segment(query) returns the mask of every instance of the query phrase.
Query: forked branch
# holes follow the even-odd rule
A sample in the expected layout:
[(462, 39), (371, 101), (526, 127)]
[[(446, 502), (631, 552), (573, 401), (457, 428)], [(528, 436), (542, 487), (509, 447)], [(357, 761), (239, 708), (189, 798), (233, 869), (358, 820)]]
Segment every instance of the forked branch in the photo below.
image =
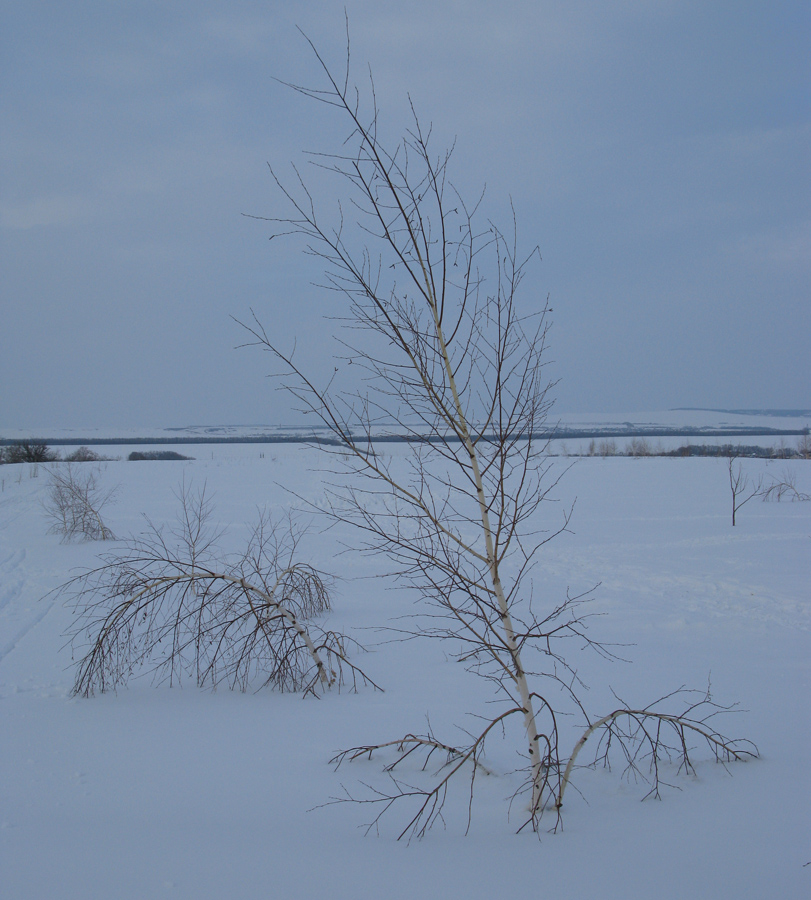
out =
[[(398, 835), (398, 839), (422, 838), (438, 820), (442, 820), (449, 787), (455, 776), (469, 765), (470, 771), (468, 814), (468, 830), (471, 822), (474, 784), (477, 773), (492, 774), (482, 761), (486, 740), (494, 729), (515, 713), (524, 713), (521, 708), (515, 707), (507, 710), (488, 723), (485, 729), (467, 747), (459, 748), (440, 742), (432, 733), (425, 735), (408, 734), (397, 740), (351, 748), (336, 755), (331, 761), (338, 768), (345, 762), (365, 758), (371, 759), (374, 754), (394, 749), (396, 758), (384, 767), (384, 772), (390, 775), (391, 791), (371, 790), (370, 794), (359, 798), (349, 793), (331, 802), (356, 802), (379, 808), (374, 818), (366, 827), (367, 832), (378, 829), (382, 818), (396, 804), (410, 800), (415, 801), (417, 808)], [(439, 751), (445, 758), (436, 771), (433, 785), (425, 788), (416, 787), (396, 778), (392, 773), (413, 756), (421, 755), (420, 771), (425, 772), (433, 756)]]

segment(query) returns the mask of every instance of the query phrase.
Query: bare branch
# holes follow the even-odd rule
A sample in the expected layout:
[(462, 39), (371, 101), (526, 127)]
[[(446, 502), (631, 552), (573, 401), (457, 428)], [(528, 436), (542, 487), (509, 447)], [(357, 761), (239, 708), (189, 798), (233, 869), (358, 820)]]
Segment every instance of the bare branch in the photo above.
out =
[[(681, 689), (640, 710), (623, 706), (590, 724), (574, 747), (562, 777), (556, 805), (559, 810), (562, 806), (564, 793), (572, 774), (579, 753), (592, 735), (600, 734), (592, 766), (599, 762), (609, 767), (612, 751), (616, 751), (624, 761), (626, 777), (641, 777), (651, 785), (647, 796), (659, 798), (661, 785), (660, 768), (663, 761), (676, 762), (679, 772), (694, 773), (689, 736), (700, 738), (716, 761), (724, 763), (758, 758), (758, 749), (751, 741), (729, 738), (717, 731), (711, 721), (721, 713), (730, 712), (734, 707), (722, 706), (712, 701), (709, 689), (704, 693)], [(686, 696), (688, 701), (679, 713), (661, 711), (657, 708), (663, 701)], [(640, 770), (640, 762), (646, 762), (647, 775)], [(671, 736), (670, 744), (665, 738), (663, 726)]]
[(772, 482), (768, 487), (762, 486), (759, 493), (763, 501), (781, 501), (785, 498), (792, 502), (798, 501), (803, 502), (811, 501), (811, 495), (798, 490), (796, 484), (796, 474), (786, 466), (780, 476), (772, 476)]

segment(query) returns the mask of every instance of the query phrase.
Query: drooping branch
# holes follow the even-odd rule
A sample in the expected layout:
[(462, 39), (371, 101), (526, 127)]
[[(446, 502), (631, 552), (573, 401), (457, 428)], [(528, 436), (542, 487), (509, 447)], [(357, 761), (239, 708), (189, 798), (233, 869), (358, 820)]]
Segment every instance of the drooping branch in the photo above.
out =
[[(342, 751), (330, 760), (338, 769), (344, 762), (364, 758), (370, 759), (376, 754), (392, 748), (398, 756), (383, 769), (391, 776), (392, 790), (388, 792), (375, 790), (371, 796), (358, 798), (349, 793), (331, 802), (356, 802), (379, 808), (375, 817), (366, 827), (367, 832), (378, 828), (381, 820), (394, 804), (409, 800), (416, 801), (416, 810), (398, 835), (398, 840), (423, 837), (436, 821), (441, 820), (449, 786), (457, 774), (469, 766), (470, 772), (468, 815), (468, 830), (471, 822), (474, 784), (477, 773), (492, 774), (481, 760), (486, 741), (491, 732), (515, 713), (523, 713), (522, 709), (515, 707), (507, 710), (488, 723), (484, 730), (467, 747), (457, 748), (439, 741), (432, 733), (425, 735), (409, 734), (400, 739), (379, 744), (361, 746)], [(422, 753), (421, 771), (426, 771), (433, 755), (438, 752), (445, 757), (438, 770), (438, 776), (431, 787), (423, 789), (398, 780), (392, 773), (414, 754)]]
[[(742, 761), (759, 757), (757, 748), (751, 741), (728, 738), (713, 727), (711, 720), (723, 712), (730, 712), (734, 707), (724, 707), (712, 701), (709, 689), (679, 713), (659, 711), (656, 707), (665, 701), (696, 693), (681, 689), (640, 710), (623, 706), (591, 723), (576, 743), (562, 777), (556, 803), (557, 810), (562, 807), (564, 793), (576, 764), (576, 760), (586, 743), (595, 733), (600, 736), (593, 764), (599, 760), (608, 766), (613, 743), (617, 745), (624, 760), (626, 773), (644, 776), (639, 766), (641, 760), (646, 759), (651, 786), (648, 796), (659, 797), (660, 784), (660, 766), (663, 760), (676, 760), (680, 771), (695, 772), (691, 756), (690, 735), (700, 738), (718, 762)], [(668, 743), (663, 734), (663, 726), (672, 736), (672, 743)]]

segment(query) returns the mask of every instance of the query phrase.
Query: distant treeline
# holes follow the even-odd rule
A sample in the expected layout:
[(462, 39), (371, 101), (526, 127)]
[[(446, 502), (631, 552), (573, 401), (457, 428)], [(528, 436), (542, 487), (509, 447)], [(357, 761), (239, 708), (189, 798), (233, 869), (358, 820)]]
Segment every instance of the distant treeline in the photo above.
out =
[[(675, 449), (666, 449), (660, 444), (653, 446), (646, 437), (633, 437), (623, 449), (619, 447), (614, 437), (604, 437), (598, 441), (592, 437), (586, 450), (568, 451), (562, 441), (558, 455), (566, 456), (695, 457), (744, 457), (774, 459), (811, 459), (811, 437), (807, 433), (801, 435), (795, 447), (790, 447), (781, 442), (780, 447), (768, 447), (746, 444), (684, 444)], [(5, 447), (0, 447), (0, 464), (64, 462), (88, 462), (111, 460), (82, 445), (64, 457), (42, 441), (20, 441)], [(190, 460), (195, 459), (170, 450), (134, 451), (126, 458), (130, 461), (145, 461)], [(371, 443), (391, 443), (392, 439), (375, 439)], [(298, 443), (309, 443), (300, 438)]]
[(150, 451), (142, 452), (134, 451), (129, 454), (128, 461), (158, 460), (162, 461), (169, 460), (191, 460), (192, 458), (173, 451)]
[(591, 440), (585, 452), (568, 452), (563, 455), (583, 456), (676, 457), (741, 457), (775, 459), (811, 459), (811, 438), (807, 434), (800, 437), (796, 447), (789, 447), (784, 444), (778, 447), (763, 447), (758, 445), (728, 444), (713, 445), (703, 444), (685, 444), (675, 449), (666, 449), (660, 445), (653, 446), (645, 438), (634, 438), (622, 450), (613, 438), (605, 438), (599, 441)]
[[(103, 456), (85, 446), (81, 446), (72, 452), (63, 457), (44, 442), (34, 441), (22, 441), (0, 449), (0, 464), (67, 462), (88, 462), (111, 461), (110, 457)], [(168, 451), (157, 451), (133, 452), (128, 456), (128, 460), (187, 460), (194, 459), (176, 452)]]
[(46, 443), (39, 441), (19, 441), (4, 447), (0, 448), (0, 464), (31, 463), (40, 463), (61, 461), (72, 462), (84, 462), (101, 461), (109, 459), (96, 453), (85, 446), (81, 446), (63, 458), (58, 452), (51, 449)]

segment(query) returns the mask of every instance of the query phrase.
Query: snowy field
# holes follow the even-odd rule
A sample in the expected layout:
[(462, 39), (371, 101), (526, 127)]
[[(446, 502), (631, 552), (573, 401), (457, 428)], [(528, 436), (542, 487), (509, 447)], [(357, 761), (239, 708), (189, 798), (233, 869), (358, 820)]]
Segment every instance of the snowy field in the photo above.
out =
[[(536, 592), (551, 604), (600, 583), (592, 602), (594, 636), (617, 644), (626, 662), (609, 662), (587, 652), (576, 660), (589, 710), (595, 716), (615, 708), (611, 691), (640, 706), (682, 685), (702, 689), (711, 680), (713, 699), (742, 707), (718, 727), (757, 742), (762, 759), (725, 768), (701, 755), (695, 778), (668, 772), (662, 801), (639, 802), (648, 789), (602, 769), (578, 771), (567, 798), (562, 832), (515, 835), (522, 811), (507, 808), (518, 783), (515, 734), (491, 746), (493, 776), (479, 780), (467, 837), (465, 784), (449, 799), (444, 824), (410, 845), (395, 840), (405, 812), (394, 809), (376, 834), (364, 835), (369, 808), (347, 804), (320, 806), (342, 792), (380, 781), (380, 761), (355, 762), (334, 771), (328, 761), (339, 749), (427, 730), (453, 743), (491, 707), (492, 687), (449, 659), (442, 645), (425, 641), (393, 642), (383, 629), (422, 609), (408, 591), (389, 590), (386, 559), (351, 552), (358, 536), (339, 527), (322, 534), (318, 521), (302, 548), (303, 559), (338, 576), (328, 625), (355, 636), (368, 650), (353, 658), (386, 690), (330, 693), (319, 700), (268, 691), (238, 693), (156, 685), (146, 676), (115, 693), (84, 699), (71, 697), (73, 665), (63, 636), (72, 619), (66, 604), (42, 597), (116, 544), (61, 544), (41, 509), (48, 485), (47, 466), (0, 466), (0, 896), (5, 900), (113, 898), (461, 898), (797, 898), (811, 896), (811, 590), (811, 503), (750, 501), (732, 529), (726, 460), (587, 458), (577, 460), (558, 488), (561, 503), (543, 506), (541, 527), (558, 525), (562, 506), (577, 499), (570, 531), (546, 546), (536, 577)], [(120, 487), (105, 521), (120, 538), (175, 518), (180, 481), (207, 488), (231, 550), (239, 549), (259, 506), (278, 511), (291, 506), (291, 490), (318, 505), (323, 495), (319, 452), (299, 446), (201, 445), (171, 448), (198, 458), (190, 462), (108, 462), (101, 468), (103, 485)], [(744, 460), (744, 472), (771, 477), (793, 472), (798, 490), (811, 494), (811, 462)], [(566, 723), (568, 748), (583, 730)]]

